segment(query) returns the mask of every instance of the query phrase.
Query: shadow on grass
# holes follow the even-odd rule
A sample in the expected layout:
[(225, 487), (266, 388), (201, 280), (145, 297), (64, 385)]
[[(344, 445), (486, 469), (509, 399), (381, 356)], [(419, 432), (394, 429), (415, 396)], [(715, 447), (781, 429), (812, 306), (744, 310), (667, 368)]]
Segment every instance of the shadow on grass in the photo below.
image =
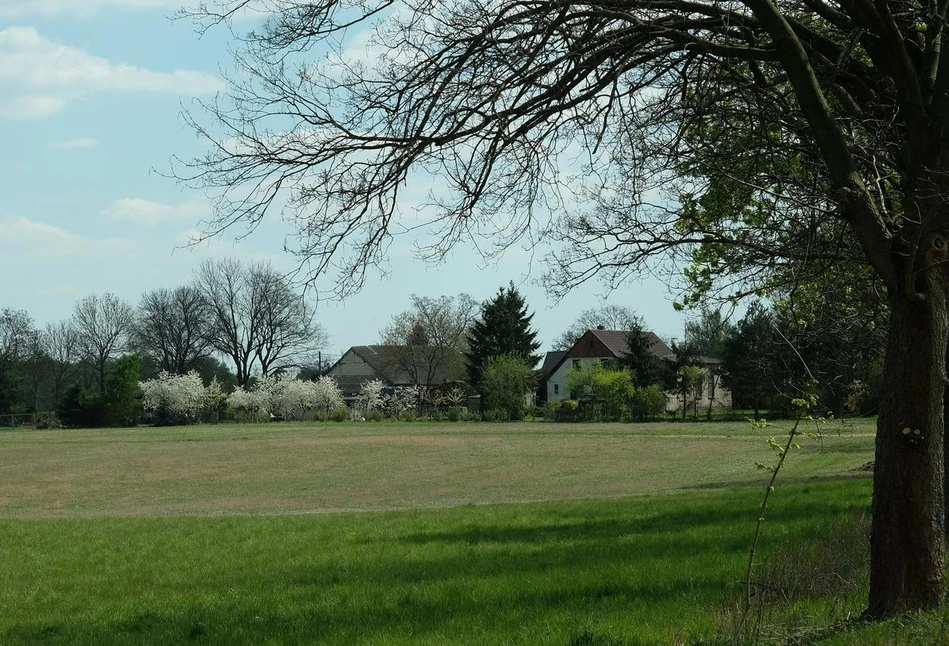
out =
[[(280, 558), (262, 561), (238, 577), (233, 560), (178, 582), (167, 597), (153, 595), (162, 585), (162, 572), (141, 573), (127, 600), (107, 610), (97, 609), (94, 596), (86, 612), (41, 612), (8, 622), (0, 643), (109, 644), (249, 644), (272, 643), (355, 644), (557, 644), (561, 646), (636, 646), (668, 642), (669, 628), (701, 615), (712, 622), (746, 558), (760, 488), (706, 495), (453, 510), (444, 513), (363, 515), (299, 519), (247, 519), (267, 528), (261, 537)], [(774, 549), (820, 538), (826, 519), (859, 508), (862, 489), (843, 482), (823, 482), (791, 490), (775, 517), (781, 529), (768, 539)], [(181, 523), (175, 531), (207, 531), (214, 550), (239, 550), (241, 526), (233, 517), (214, 530), (192, 518)], [(330, 527), (341, 536), (364, 527), (360, 522), (374, 526), (374, 537), (332, 541)], [(215, 561), (214, 551), (203, 554), (170, 553), (170, 564), (183, 568), (186, 559)], [(81, 563), (61, 576), (94, 578), (94, 566)], [(144, 531), (139, 545), (123, 546), (117, 537), (115, 550), (139, 550), (159, 539)], [(417, 524), (432, 526), (430, 531), (417, 531)]]

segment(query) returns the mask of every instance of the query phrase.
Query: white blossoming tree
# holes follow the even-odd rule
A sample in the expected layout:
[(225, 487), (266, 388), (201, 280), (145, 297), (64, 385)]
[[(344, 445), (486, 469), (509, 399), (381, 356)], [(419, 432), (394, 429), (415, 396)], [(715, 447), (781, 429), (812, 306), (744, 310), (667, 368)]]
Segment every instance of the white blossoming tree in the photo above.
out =
[(211, 400), (215, 398), (219, 401), (223, 391), (216, 381), (206, 389), (198, 372), (192, 371), (184, 375), (177, 375), (166, 372), (159, 373), (158, 377), (140, 384), (143, 395), (142, 406), (144, 410), (152, 412), (156, 424), (184, 424), (200, 421)]
[(383, 403), (383, 398), (382, 391), (384, 384), (380, 379), (365, 381), (361, 387), (357, 403), (358, 412), (366, 418), (371, 413), (382, 409)]
[(395, 389), (391, 394), (384, 396), (384, 408), (387, 414), (393, 418), (400, 418), (407, 410), (414, 410), (418, 405), (420, 392), (418, 387), (414, 386), (409, 386)]
[(249, 390), (238, 388), (228, 398), (227, 403), (240, 417), (262, 421), (273, 416), (289, 420), (301, 420), (308, 411), (317, 410), (328, 412), (345, 406), (338, 385), (331, 377), (323, 377), (316, 382), (307, 381), (278, 375), (260, 376)]
[(332, 377), (327, 376), (323, 376), (313, 383), (312, 381), (314, 394), (313, 406), (315, 410), (328, 414), (333, 411), (345, 407), (345, 403), (340, 389), (337, 383)]

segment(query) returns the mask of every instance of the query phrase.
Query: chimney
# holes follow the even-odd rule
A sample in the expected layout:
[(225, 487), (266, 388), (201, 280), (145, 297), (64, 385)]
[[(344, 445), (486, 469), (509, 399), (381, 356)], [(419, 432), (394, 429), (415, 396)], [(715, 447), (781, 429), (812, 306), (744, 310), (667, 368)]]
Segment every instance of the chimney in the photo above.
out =
[(596, 329), (599, 330), (605, 330), (605, 326), (603, 325), (597, 325)]

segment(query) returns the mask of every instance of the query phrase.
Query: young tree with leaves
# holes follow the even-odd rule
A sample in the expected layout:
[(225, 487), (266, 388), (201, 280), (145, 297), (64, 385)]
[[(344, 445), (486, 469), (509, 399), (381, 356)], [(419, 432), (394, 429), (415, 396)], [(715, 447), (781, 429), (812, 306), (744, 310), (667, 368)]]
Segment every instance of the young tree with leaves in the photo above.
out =
[(478, 387), (482, 397), (481, 406), (484, 413), (500, 412), (506, 420), (523, 420), (526, 406), (526, 399), (536, 386), (536, 378), (532, 367), (522, 355), (501, 354), (488, 357), (481, 368)]

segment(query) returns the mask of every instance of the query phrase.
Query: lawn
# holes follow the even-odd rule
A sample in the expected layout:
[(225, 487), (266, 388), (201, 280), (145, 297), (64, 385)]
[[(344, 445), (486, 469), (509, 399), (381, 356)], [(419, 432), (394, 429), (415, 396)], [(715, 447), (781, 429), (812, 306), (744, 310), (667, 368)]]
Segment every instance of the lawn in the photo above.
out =
[[(754, 462), (774, 460), (765, 439), (786, 433), (786, 424), (759, 431), (743, 424), (569, 425), (385, 424), (222, 426), (189, 428), (0, 433), (0, 643), (129, 643), (512, 644), (613, 645), (683, 643), (715, 638), (729, 625), (766, 475)], [(774, 622), (825, 620), (861, 607), (861, 587), (819, 588), (793, 575), (812, 552), (866, 517), (870, 480), (859, 467), (872, 458), (872, 425), (862, 423), (826, 432), (822, 446), (808, 438), (789, 459), (766, 522), (759, 577), (799, 590)], [(837, 578), (860, 578), (859, 567), (843, 560)]]

